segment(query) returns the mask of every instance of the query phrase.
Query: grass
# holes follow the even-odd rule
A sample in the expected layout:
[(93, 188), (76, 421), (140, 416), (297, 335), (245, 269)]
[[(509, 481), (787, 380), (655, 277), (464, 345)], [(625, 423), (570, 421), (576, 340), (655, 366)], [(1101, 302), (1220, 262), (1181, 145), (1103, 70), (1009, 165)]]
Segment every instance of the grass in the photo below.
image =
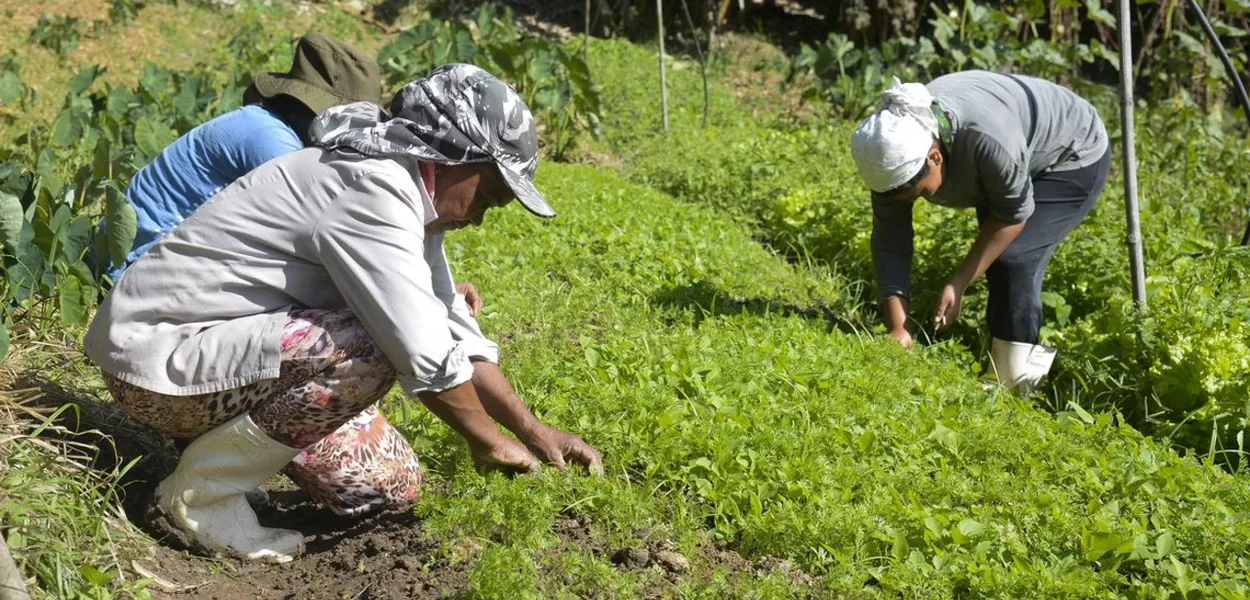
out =
[[(480, 230), (453, 236), (450, 249), (460, 277), (471, 278), (490, 296), (484, 328), (505, 342), (505, 368), (539, 413), (554, 423), (580, 432), (604, 451), (610, 474), (603, 480), (554, 473), (516, 481), (470, 472), (445, 428), (419, 413), (402, 422), (436, 475), (450, 485), (422, 498), (418, 510), (432, 536), (447, 545), (462, 537), (485, 542), (485, 552), (525, 551), (535, 561), (553, 549), (552, 522), (563, 514), (587, 515), (598, 535), (622, 545), (643, 545), (647, 536), (663, 536), (695, 556), (703, 535), (730, 543), (749, 558), (782, 557), (823, 578), (822, 594), (847, 597), (943, 598), (969, 593), (979, 597), (1152, 597), (1199, 579), (1236, 590), (1246, 590), (1244, 562), (1250, 551), (1246, 480), (1177, 456), (1107, 414), (1069, 413), (1054, 417), (1008, 394), (983, 392), (971, 376), (971, 364), (943, 346), (909, 354), (878, 338), (831, 330), (829, 322), (752, 305), (840, 306), (845, 282), (795, 268), (763, 249), (730, 219), (586, 167), (544, 164), (539, 180), (562, 216), (549, 225), (512, 210)], [(685, 594), (707, 597), (750, 597), (752, 584), (733, 579)], [(551, 571), (541, 571), (521, 588), (568, 590)], [(515, 574), (501, 566), (495, 572), (500, 581)], [(1173, 559), (1189, 570), (1178, 576)]]
[(21, 570), (32, 575), (30, 590), (38, 598), (62, 598), (110, 592), (115, 598), (146, 597), (145, 581), (131, 573), (127, 559), (143, 549), (145, 539), (127, 523), (119, 508), (116, 485), (120, 471), (102, 472), (89, 467), (97, 449), (89, 445), (49, 440), (57, 428), (48, 423), (59, 414), (31, 413), (14, 402), (10, 393), (0, 394), (0, 512), (5, 538)]

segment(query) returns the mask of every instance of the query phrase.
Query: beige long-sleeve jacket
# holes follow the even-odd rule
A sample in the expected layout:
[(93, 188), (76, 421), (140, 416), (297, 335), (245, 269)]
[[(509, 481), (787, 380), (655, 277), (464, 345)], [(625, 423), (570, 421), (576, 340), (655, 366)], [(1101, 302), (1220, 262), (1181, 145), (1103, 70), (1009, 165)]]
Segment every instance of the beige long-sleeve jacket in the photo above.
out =
[(126, 272), (99, 310), (85, 339), (86, 353), (108, 373), (131, 384), (163, 394), (191, 395), (235, 388), (280, 374), (280, 337), (287, 311), (293, 308), (351, 309), (398, 371), (400, 383), (408, 394), (448, 389), (471, 379), (473, 358), (498, 363), (498, 346), (484, 337), (461, 297), (457, 297), (439, 234), (426, 234), (425, 225), (437, 217), (415, 165), (308, 148), (273, 159), (214, 195)]

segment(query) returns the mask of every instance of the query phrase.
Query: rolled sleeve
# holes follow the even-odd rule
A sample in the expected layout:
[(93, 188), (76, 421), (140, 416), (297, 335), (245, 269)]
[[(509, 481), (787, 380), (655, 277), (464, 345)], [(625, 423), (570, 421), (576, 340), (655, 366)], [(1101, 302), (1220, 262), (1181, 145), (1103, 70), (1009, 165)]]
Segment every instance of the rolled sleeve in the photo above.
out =
[(974, 145), (979, 181), (983, 188), (990, 216), (1007, 223), (1021, 223), (1028, 219), (1034, 211), (1033, 187), (1029, 166), (1028, 147), (1022, 138), (1018, 140), (1006, 139), (1001, 141), (984, 134), (977, 136)]
[(432, 272), (423, 252), (425, 216), (413, 184), (396, 176), (379, 173), (363, 176), (345, 189), (323, 213), (313, 234), (314, 249), (342, 297), (395, 368), (404, 391), (409, 395), (447, 390), (470, 380), (473, 374), (472, 349), (453, 337), (447, 306), (435, 293)]
[(913, 202), (889, 200), (874, 194), (872, 199), (873, 225), (871, 240), (871, 251), (878, 292), (878, 302), (883, 303), (894, 295), (909, 299), (911, 291), (911, 264), (914, 251), (912, 213)]

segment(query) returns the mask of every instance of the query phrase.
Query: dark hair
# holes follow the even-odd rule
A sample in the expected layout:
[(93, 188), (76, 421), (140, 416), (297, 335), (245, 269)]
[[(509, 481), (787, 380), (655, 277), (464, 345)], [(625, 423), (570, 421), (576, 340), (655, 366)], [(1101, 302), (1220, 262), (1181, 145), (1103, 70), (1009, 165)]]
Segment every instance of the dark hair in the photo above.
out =
[(892, 197), (900, 195), (912, 189), (919, 184), (921, 180), (925, 178), (930, 173), (930, 167), (927, 159), (922, 165), (922, 167), (918, 173), (903, 184), (882, 194), (883, 196)]
[(296, 132), (304, 146), (312, 145), (309, 135), (309, 128), (316, 115), (310, 108), (301, 101), (291, 96), (283, 94), (278, 94), (271, 97), (261, 99), (260, 104), (278, 116)]

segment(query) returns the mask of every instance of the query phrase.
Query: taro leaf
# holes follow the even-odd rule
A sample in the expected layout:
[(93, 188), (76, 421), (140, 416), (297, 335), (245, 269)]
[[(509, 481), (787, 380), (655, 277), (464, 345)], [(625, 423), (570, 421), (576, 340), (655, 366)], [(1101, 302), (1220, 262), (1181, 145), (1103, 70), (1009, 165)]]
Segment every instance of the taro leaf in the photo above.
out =
[(80, 69), (78, 74), (71, 80), (68, 92), (68, 96), (76, 96), (87, 90), (107, 70), (96, 66), (89, 67), (85, 66)]
[(92, 165), (92, 177), (99, 181), (108, 181), (112, 176), (111, 144), (107, 138), (100, 137), (95, 146)]
[(62, 148), (71, 146), (78, 141), (82, 134), (82, 125), (81, 120), (74, 110), (64, 110), (55, 118), (52, 124), (51, 137), (51, 142), (53, 146)]
[(0, 363), (3, 363), (10, 345), (10, 338), (5, 326), (4, 320), (0, 320)]
[(17, 73), (11, 70), (6, 70), (0, 74), (0, 104), (7, 104), (19, 101), (26, 96), (27, 88)]
[(91, 234), (91, 222), (89, 218), (83, 215), (78, 215), (57, 230), (56, 234), (59, 242), (61, 259), (74, 265), (82, 259), (89, 243)]
[(529, 65), (529, 73), (532, 80), (537, 83), (541, 83), (555, 78), (559, 63), (559, 57), (557, 52), (552, 50), (544, 50), (536, 53)]
[(162, 150), (176, 139), (175, 133), (170, 127), (153, 116), (148, 115), (139, 119), (135, 126), (134, 135), (136, 144), (144, 156), (145, 163), (156, 157)]
[(56, 290), (62, 321), (67, 325), (80, 325), (86, 323), (92, 297), (90, 289), (84, 285), (76, 272), (72, 271), (63, 264), (58, 264), (56, 271)]
[(4, 191), (0, 191), (0, 252), (19, 257), (20, 240), (24, 219), (22, 207), (18, 196)]
[(194, 118), (198, 107), (200, 80), (198, 77), (190, 77), (180, 82), (178, 94), (173, 98), (173, 105), (176, 112), (179, 117), (189, 120)]
[(144, 71), (139, 80), (141, 88), (154, 98), (159, 98), (164, 90), (168, 87), (170, 79), (170, 72), (150, 62), (144, 64)]
[(128, 88), (122, 87), (110, 89), (106, 103), (108, 113), (115, 118), (119, 119), (125, 116), (132, 106), (136, 101), (134, 93)]
[(24, 222), (17, 252), (18, 261), (9, 267), (8, 274), (12, 287), (12, 296), (14, 300), (20, 303), (36, 293), (43, 273), (45, 264), (44, 255), (34, 241), (35, 233), (34, 229), (29, 222)]
[(125, 195), (115, 185), (107, 185), (106, 190), (106, 212), (107, 242), (108, 254), (112, 264), (118, 266), (124, 263), (131, 250), (136, 234), (136, 217), (134, 209)]
[(558, 83), (554, 85), (543, 86), (535, 95), (536, 108), (548, 110), (558, 113), (562, 112), (565, 108), (569, 100), (568, 89), (566, 85)]

